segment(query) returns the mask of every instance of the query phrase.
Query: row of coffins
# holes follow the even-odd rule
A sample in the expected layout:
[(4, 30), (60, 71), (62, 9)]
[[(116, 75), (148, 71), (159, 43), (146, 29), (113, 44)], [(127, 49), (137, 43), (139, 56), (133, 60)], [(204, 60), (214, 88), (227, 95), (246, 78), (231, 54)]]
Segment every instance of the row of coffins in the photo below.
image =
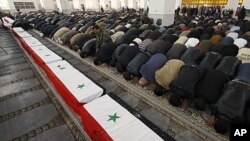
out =
[(38, 40), (25, 31), (21, 28), (13, 28), (13, 33), (17, 36), (25, 50), (30, 54), (35, 61), (46, 73), (48, 77), (52, 82), (55, 86), (61, 95), (65, 100), (69, 106), (77, 112), (80, 106), (91, 101), (104, 94), (104, 89), (97, 85), (91, 80), (63, 59), (59, 56), (49, 49)]
[(96, 141), (115, 140), (132, 140), (136, 141), (141, 140), (146, 140), (150, 141), (154, 140), (158, 141), (169, 140), (175, 140), (142, 116), (138, 118), (133, 115), (136, 112), (114, 94), (105, 94), (105, 90), (96, 83), (73, 67), (71, 64), (64, 60), (44, 45), (38, 40), (21, 28), (13, 28), (12, 30), (14, 35), (18, 38), (23, 47), (34, 60), (44, 71), (65, 102), (79, 115), (81, 116), (82, 122), (84, 129), (92, 140)]

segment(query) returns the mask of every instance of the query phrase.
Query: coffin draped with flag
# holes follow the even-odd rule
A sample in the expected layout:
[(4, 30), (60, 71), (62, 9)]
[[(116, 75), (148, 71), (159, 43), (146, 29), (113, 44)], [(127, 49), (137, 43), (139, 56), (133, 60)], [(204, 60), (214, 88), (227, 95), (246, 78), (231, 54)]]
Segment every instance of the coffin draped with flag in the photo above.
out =
[(91, 101), (101, 96), (104, 92), (104, 90), (76, 69), (67, 62), (65, 61), (56, 61), (58, 62), (51, 63), (46, 65), (45, 70), (45, 71), (49, 78), (57, 89), (68, 105), (73, 108), (76, 113), (79, 113), (78, 110), (82, 105)]
[(25, 30), (20, 27), (15, 27), (17, 28), (13, 28), (12, 31), (15, 36), (20, 39), (23, 38), (28, 37), (32, 37), (32, 35), (31, 35), (25, 31)]
[(75, 112), (79, 114), (79, 109), (82, 105), (91, 101), (99, 97), (104, 93), (104, 89), (99, 86), (79, 71), (66, 61), (64, 61), (62, 57), (59, 56), (44, 45), (37, 39), (31, 35), (21, 28), (17, 27), (12, 29), (13, 34), (18, 38), (23, 47), (32, 57), (37, 64), (44, 70), (46, 74), (57, 90), (64, 100)]
[(163, 141), (163, 139), (141, 121), (124, 108), (108, 95), (105, 95), (99, 98), (98, 98), (91, 102), (84, 105), (79, 111), (80, 111), (83, 124), (86, 131), (93, 141), (108, 141), (112, 140), (119, 141)]

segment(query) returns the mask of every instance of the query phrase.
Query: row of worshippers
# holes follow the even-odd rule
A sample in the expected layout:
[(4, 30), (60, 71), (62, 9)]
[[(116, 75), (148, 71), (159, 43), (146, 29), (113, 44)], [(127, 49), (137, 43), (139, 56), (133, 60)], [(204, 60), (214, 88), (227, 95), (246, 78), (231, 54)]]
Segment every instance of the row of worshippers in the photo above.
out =
[[(232, 19), (227, 20), (223, 19), (215, 20), (199, 17), (192, 20), (190, 24), (186, 25), (186, 22), (176, 21), (176, 24), (166, 27), (158, 27), (146, 24), (139, 24), (137, 16), (125, 16), (121, 14), (120, 16), (104, 15), (99, 16), (88, 15), (84, 16), (83, 24), (79, 25), (80, 18), (76, 18), (78, 22), (72, 25), (71, 20), (75, 20), (75, 17), (64, 17), (52, 18), (49, 26), (47, 21), (39, 26), (39, 23), (44, 21), (38, 19), (47, 19), (47, 15), (40, 15), (33, 22), (35, 27), (47, 36), (51, 37), (57, 42), (69, 46), (70, 48), (80, 52), (81, 57), (93, 56), (95, 65), (108, 64), (116, 68), (119, 73), (120, 71), (126, 80), (132, 80), (143, 86), (152, 85), (152, 89), (156, 95), (160, 96), (164, 94), (168, 91), (172, 93), (169, 97), (169, 103), (174, 106), (184, 106), (188, 103), (193, 103), (198, 110), (204, 110), (207, 104), (211, 109), (215, 120), (210, 122), (219, 133), (223, 133), (227, 132), (229, 125), (235, 121), (243, 123), (248, 123), (249, 118), (248, 114), (249, 88), (249, 74), (250, 53), (249, 44), (250, 38), (249, 21), (245, 22)], [(55, 30), (51, 25), (60, 27)], [(51, 24), (55, 19), (58, 20), (55, 24)], [(45, 33), (50, 30), (50, 34)], [(237, 101), (235, 97), (237, 93)], [(235, 102), (230, 102), (235, 99)], [(44, 29), (50, 27), (48, 30)]]
[[(240, 106), (236, 109), (233, 108), (242, 102), (247, 103), (250, 97), (246, 95), (250, 92), (248, 84), (250, 80), (249, 72), (247, 71), (250, 67), (249, 63), (249, 48), (244, 48), (248, 43), (249, 33), (244, 33), (245, 38), (238, 38), (239, 34), (233, 31), (238, 31), (240, 27), (232, 26), (224, 38), (220, 34), (215, 34), (208, 40), (203, 40), (199, 43), (197, 38), (182, 36), (178, 39), (175, 35), (171, 37), (169, 34), (162, 36), (160, 31), (153, 31), (142, 41), (140, 37), (135, 39), (129, 44), (120, 43), (121, 45), (112, 42), (112, 37), (108, 38), (104, 33), (105, 40), (100, 49), (97, 50), (94, 62), (97, 65), (104, 63), (110, 63), (110, 65), (115, 66), (119, 72), (127, 72), (123, 74), (125, 79), (130, 80), (139, 80), (139, 84), (143, 86), (150, 82), (155, 85), (154, 91), (156, 95), (162, 95), (166, 90), (170, 90), (174, 94), (169, 97), (169, 102), (174, 106), (181, 106), (188, 102), (194, 102), (195, 106), (198, 110), (204, 110), (207, 105), (211, 106), (212, 114), (217, 119), (214, 123), (214, 127), (218, 133), (224, 133), (228, 131), (230, 123), (249, 123), (249, 107), (245, 105)], [(232, 101), (237, 94), (239, 99), (235, 104), (228, 100), (225, 103), (225, 99), (231, 98)], [(126, 37), (134, 35), (139, 35), (130, 31)], [(101, 28), (97, 26), (93, 28), (100, 32)], [(247, 64), (241, 64), (241, 60)], [(229, 81), (232, 79), (241, 81)], [(201, 57), (206, 53), (204, 59)], [(226, 108), (232, 111), (226, 111), (225, 108)], [(243, 57), (248, 55), (248, 59)], [(236, 69), (240, 65), (239, 70)], [(94, 41), (93, 43), (99, 43)], [(238, 113), (234, 111), (240, 111)]]
[[(221, 35), (214, 35), (208, 40), (204, 40), (199, 44), (198, 38), (184, 38), (187, 36), (181, 36), (182, 38), (174, 43), (175, 46), (181, 46), (183, 47), (179, 50), (172, 45), (170, 41), (174, 41), (170, 36), (166, 37), (167, 41), (157, 38), (157, 32), (154, 32), (142, 43), (138, 37), (130, 43), (132, 44), (122, 44), (115, 49), (115, 47), (109, 44), (103, 44), (104, 53), (98, 52), (95, 59), (100, 59), (99, 54), (104, 55), (108, 49), (110, 51), (109, 56), (113, 50), (116, 62), (115, 66), (119, 72), (126, 72), (123, 75), (125, 79), (129, 80), (135, 77), (139, 77), (132, 80), (139, 80), (139, 84), (143, 86), (150, 82), (151, 83), (155, 84), (154, 93), (157, 95), (162, 95), (166, 90), (170, 90), (174, 94), (169, 97), (169, 102), (174, 106), (179, 106), (184, 105), (189, 102), (194, 102), (195, 106), (198, 110), (204, 110), (207, 104), (211, 107), (213, 118), (214, 119), (213, 126), (218, 133), (226, 133), (229, 129), (230, 124), (237, 123), (245, 124), (250, 122), (249, 109), (248, 105), (250, 88), (248, 84), (250, 81), (250, 74), (248, 71), (250, 67), (249, 59), (242, 59), (248, 63), (242, 65), (241, 63), (242, 56), (249, 54), (250, 48), (243, 48), (250, 42), (243, 38), (238, 38), (238, 33), (233, 32), (239, 28), (234, 26), (230, 28), (232, 32), (228, 33), (226, 37), (222, 38)], [(202, 56), (202, 53), (207, 53), (204, 59), (203, 59), (197, 68), (197, 65)], [(97, 65), (108, 61), (103, 60), (103, 62), (93, 62)], [(232, 104), (236, 95), (239, 99)], [(175, 54), (179, 55), (182, 54), (180, 58), (176, 57)], [(230, 81), (232, 79), (241, 81)], [(174, 58), (170, 55), (174, 53)], [(169, 52), (170, 48), (174, 51)], [(186, 40), (186, 43), (180, 41)], [(240, 65), (239, 70), (236, 69)], [(237, 110), (233, 108), (238, 107)]]

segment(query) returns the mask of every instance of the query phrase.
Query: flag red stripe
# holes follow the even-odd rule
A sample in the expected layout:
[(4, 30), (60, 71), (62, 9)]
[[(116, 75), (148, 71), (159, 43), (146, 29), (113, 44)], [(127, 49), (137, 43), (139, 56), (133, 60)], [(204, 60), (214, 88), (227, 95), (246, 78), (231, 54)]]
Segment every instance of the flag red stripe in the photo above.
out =
[(83, 104), (78, 102), (78, 101), (73, 95), (67, 88), (63, 83), (53, 72), (47, 65), (44, 65), (43, 68), (46, 73), (48, 77), (55, 87), (59, 93), (63, 98), (68, 105), (78, 114), (79, 114), (79, 107), (82, 107)]
[(83, 125), (85, 130), (93, 141), (113, 141), (111, 137), (109, 135), (102, 127), (94, 118), (82, 105), (79, 110)]
[(80, 113), (78, 111), (80, 106), (81, 108), (83, 104), (78, 102), (78, 101), (73, 95), (62, 82), (53, 72), (45, 63), (31, 48), (25, 41), (24, 39), (20, 38), (20, 41), (23, 47), (32, 57), (35, 61), (46, 73), (48, 77), (55, 87), (61, 96), (68, 105), (70, 107), (78, 114)]

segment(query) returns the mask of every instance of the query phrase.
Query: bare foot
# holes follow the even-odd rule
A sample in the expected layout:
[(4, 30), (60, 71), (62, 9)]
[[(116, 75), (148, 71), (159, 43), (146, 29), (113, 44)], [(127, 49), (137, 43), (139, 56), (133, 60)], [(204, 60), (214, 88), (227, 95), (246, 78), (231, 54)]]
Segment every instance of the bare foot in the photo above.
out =
[(101, 65), (102, 67), (106, 67), (109, 66), (105, 63), (102, 63)]
[(166, 97), (169, 102), (171, 95), (169, 94), (168, 93), (167, 97)]
[(142, 77), (139, 81), (139, 85), (144, 86), (148, 84), (148, 81), (144, 78)]
[(206, 122), (207, 125), (211, 127), (212, 126), (213, 126), (216, 120), (215, 116), (212, 116), (208, 118)]
[(182, 107), (183, 108), (187, 108), (188, 106), (188, 100), (186, 99), (185, 98), (182, 102), (181, 108)]

